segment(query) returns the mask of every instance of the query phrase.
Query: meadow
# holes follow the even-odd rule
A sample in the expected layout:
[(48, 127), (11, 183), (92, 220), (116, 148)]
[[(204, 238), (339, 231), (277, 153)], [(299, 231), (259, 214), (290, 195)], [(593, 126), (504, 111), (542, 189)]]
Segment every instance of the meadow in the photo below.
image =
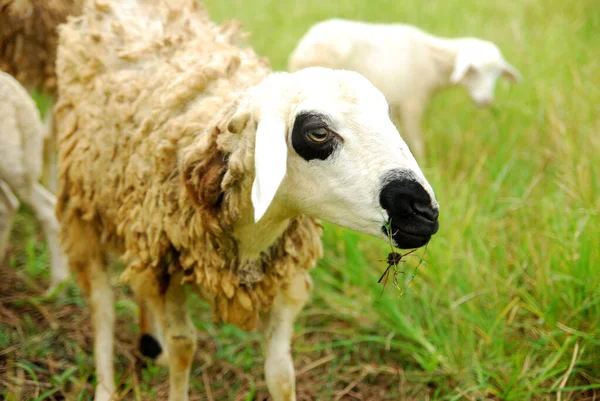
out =
[[(441, 36), (474, 36), (494, 41), (524, 78), (517, 86), (500, 80), (493, 107), (479, 110), (460, 87), (441, 93), (430, 105), (423, 125), (428, 155), (421, 165), (440, 202), (440, 229), (428, 246), (400, 263), (399, 290), (390, 281), (384, 289), (377, 281), (385, 269), (388, 246), (384, 242), (325, 223), (325, 257), (312, 272), (315, 283), (311, 301), (297, 321), (293, 350), (298, 376), (298, 400), (600, 400), (600, 5), (597, 0), (518, 0), (374, 1), (206, 0), (206, 6), (214, 20), (240, 19), (251, 36), (247, 40), (259, 54), (268, 57), (274, 70), (286, 70), (288, 54), (312, 23), (333, 16), (371, 21), (412, 23)], [(85, 300), (72, 284), (53, 303), (40, 297), (47, 283), (47, 252), (39, 229), (29, 210), (24, 207), (15, 225), (9, 259), (0, 265), (0, 399), (92, 399), (94, 382), (91, 338)], [(192, 374), (192, 400), (268, 400), (262, 373), (261, 335), (211, 323), (211, 311), (198, 301), (194, 315), (199, 334), (199, 348)], [(121, 328), (117, 335), (117, 362), (123, 399), (163, 399), (166, 393), (167, 371), (139, 358), (136, 349), (135, 305), (122, 286), (117, 307)]]

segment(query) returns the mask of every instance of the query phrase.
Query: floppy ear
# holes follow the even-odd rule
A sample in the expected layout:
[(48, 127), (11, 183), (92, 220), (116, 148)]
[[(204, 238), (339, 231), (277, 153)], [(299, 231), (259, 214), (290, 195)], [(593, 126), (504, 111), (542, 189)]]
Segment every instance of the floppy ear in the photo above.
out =
[(255, 158), (255, 178), (253, 183), (251, 197), (254, 210), (254, 219), (256, 223), (262, 218), (273, 199), (286, 173), (287, 155), (286, 130), (286, 124), (282, 119), (273, 117), (266, 117), (259, 122), (256, 133), (254, 160)]
[(455, 61), (455, 65), (452, 73), (450, 77), (450, 81), (452, 84), (456, 84), (460, 82), (464, 77), (467, 72), (471, 67), (471, 63), (467, 56), (463, 52), (459, 52), (456, 57)]
[(507, 62), (504, 62), (504, 64), (502, 68), (502, 74), (505, 78), (509, 79), (514, 82), (517, 83), (521, 81), (521, 75), (517, 69), (513, 66)]

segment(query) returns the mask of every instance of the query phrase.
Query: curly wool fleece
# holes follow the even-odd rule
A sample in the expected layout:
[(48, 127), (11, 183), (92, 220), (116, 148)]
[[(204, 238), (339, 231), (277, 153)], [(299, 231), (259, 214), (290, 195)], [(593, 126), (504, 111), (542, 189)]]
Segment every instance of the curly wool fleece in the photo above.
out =
[(84, 269), (90, 257), (117, 249), (127, 267), (121, 277), (139, 294), (162, 291), (170, 274), (183, 268), (186, 281), (198, 284), (214, 301), (215, 318), (251, 331), (258, 323), (258, 312), (269, 310), (280, 286), (299, 269), (311, 269), (322, 254), (319, 221), (303, 216), (292, 219), (284, 234), (255, 261), (240, 258), (232, 227), (243, 211), (251, 210), (250, 190), (254, 176), (254, 133), (251, 122), (237, 128), (233, 117), (244, 113), (246, 89), (261, 82), (269, 72), (268, 63), (248, 48), (242, 49), (236, 45), (242, 36), (239, 24), (229, 23), (218, 26), (210, 21), (204, 9), (194, 1), (182, 1), (167, 8), (149, 0), (143, 9), (146, 15), (130, 15), (107, 2), (96, 1), (84, 14), (61, 27), (57, 66), (59, 101), (55, 109), (59, 136), (59, 179), (57, 213), (61, 222), (61, 240), (74, 270)]

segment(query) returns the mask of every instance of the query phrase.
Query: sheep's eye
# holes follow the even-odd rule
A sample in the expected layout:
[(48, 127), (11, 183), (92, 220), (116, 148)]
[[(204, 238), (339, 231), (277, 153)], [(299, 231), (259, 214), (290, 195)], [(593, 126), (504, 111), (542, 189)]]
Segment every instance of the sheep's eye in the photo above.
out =
[(291, 135), (291, 142), (294, 149), (299, 156), (307, 161), (316, 160), (327, 160), (335, 151), (342, 144), (343, 140), (336, 132), (329, 129), (332, 124), (331, 118), (326, 114), (313, 111), (299, 112), (295, 119)]
[(325, 128), (320, 128), (316, 129), (313, 129), (309, 131), (306, 132), (306, 137), (310, 140), (316, 143), (322, 143), (327, 141), (331, 136), (331, 131)]

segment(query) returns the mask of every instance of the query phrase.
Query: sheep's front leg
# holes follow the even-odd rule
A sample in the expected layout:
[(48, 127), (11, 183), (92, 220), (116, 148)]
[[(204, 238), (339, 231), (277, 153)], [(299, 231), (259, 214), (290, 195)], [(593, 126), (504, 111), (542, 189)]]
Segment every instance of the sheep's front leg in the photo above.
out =
[(79, 273), (78, 278), (84, 289), (88, 294), (92, 320), (94, 343), (94, 351), (96, 382), (94, 401), (107, 401), (112, 400), (116, 390), (114, 379), (114, 368), (113, 357), (114, 345), (113, 340), (115, 319), (114, 304), (114, 297), (107, 269), (100, 256), (95, 256), (90, 261), (89, 265), (80, 267), (76, 269)]
[(272, 308), (265, 318), (265, 376), (268, 389), (274, 401), (296, 401), (294, 365), (291, 354), (291, 340), (295, 318), (303, 307), (308, 299), (313, 284), (307, 271), (300, 271), (291, 280), (283, 285), (276, 297)]
[(0, 261), (2, 261), (8, 248), (8, 244), (13, 220), (16, 213), (19, 207), (19, 202), (6, 183), (0, 180)]
[(417, 98), (413, 98), (402, 103), (397, 109), (395, 113), (397, 117), (395, 123), (398, 124), (397, 118), (398, 116), (402, 123), (402, 129), (401, 134), (406, 140), (412, 153), (419, 162), (422, 162), (425, 155), (425, 146), (420, 127), (425, 105), (421, 99)]
[(197, 348), (195, 328), (192, 322), (188, 311), (186, 289), (181, 283), (183, 273), (176, 273), (170, 277), (168, 289), (161, 299), (147, 299), (151, 312), (159, 319), (164, 336), (170, 376), (169, 401), (188, 401), (189, 377), (193, 358)]

